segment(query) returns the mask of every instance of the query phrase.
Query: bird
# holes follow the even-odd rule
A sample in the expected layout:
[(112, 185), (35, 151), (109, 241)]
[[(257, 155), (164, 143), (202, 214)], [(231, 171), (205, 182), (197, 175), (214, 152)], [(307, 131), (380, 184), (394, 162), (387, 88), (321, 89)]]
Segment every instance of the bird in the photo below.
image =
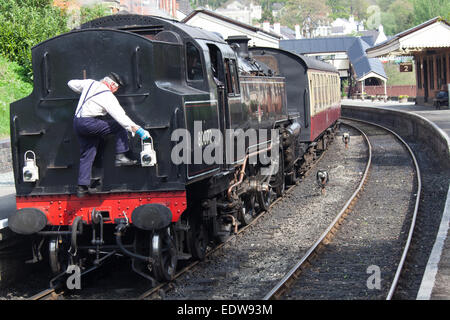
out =
[(326, 193), (325, 192), (325, 187), (329, 180), (329, 175), (327, 171), (325, 170), (318, 170), (316, 176), (317, 181), (318, 185), (321, 189), (322, 194)]
[(345, 148), (348, 148), (348, 144), (350, 140), (350, 136), (348, 132), (344, 132), (342, 138), (342, 139), (345, 144)]

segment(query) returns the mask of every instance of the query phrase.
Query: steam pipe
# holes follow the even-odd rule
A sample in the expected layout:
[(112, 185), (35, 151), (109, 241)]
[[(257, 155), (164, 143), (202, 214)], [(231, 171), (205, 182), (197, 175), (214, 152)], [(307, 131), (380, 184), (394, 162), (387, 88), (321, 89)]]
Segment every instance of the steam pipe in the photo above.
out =
[(137, 254), (126, 249), (122, 242), (122, 232), (123, 230), (124, 232), (127, 227), (127, 226), (123, 224), (119, 224), (116, 229), (118, 230), (115, 234), (116, 238), (116, 242), (119, 248), (124, 254), (133, 258), (141, 260), (149, 263), (153, 263), (153, 261), (152, 257), (148, 257)]
[(247, 162), (249, 157), (252, 156), (257, 155), (262, 152), (264, 151), (268, 151), (272, 149), (272, 143), (269, 147), (263, 150), (256, 151), (245, 156), (244, 162), (241, 168), (239, 176), (239, 180), (228, 188), (227, 193), (228, 198), (231, 202), (232, 199), (231, 194), (232, 190), (242, 183), (244, 176)]

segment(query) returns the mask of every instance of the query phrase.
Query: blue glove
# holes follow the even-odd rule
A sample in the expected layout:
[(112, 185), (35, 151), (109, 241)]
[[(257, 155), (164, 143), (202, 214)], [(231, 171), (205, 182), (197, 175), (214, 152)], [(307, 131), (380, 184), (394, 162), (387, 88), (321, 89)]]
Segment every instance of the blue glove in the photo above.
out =
[(149, 132), (143, 129), (144, 128), (140, 128), (136, 131), (136, 135), (137, 133), (141, 138), (143, 140), (150, 138), (150, 136)]

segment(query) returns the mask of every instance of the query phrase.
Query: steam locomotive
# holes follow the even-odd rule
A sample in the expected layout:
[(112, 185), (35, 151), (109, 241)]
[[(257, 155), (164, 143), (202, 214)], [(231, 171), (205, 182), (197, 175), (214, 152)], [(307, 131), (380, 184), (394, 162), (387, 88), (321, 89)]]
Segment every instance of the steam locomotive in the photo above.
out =
[[(260, 211), (267, 210), (274, 197), (282, 195), (286, 184), (295, 183), (317, 151), (325, 149), (340, 114), (339, 75), (331, 65), (275, 48), (248, 48), (248, 38), (237, 36), (224, 40), (220, 35), (159, 17), (134, 15), (114, 15), (93, 20), (76, 29), (43, 42), (32, 48), (34, 90), (29, 96), (10, 105), (12, 157), (15, 181), (17, 210), (8, 220), (9, 228), (19, 234), (29, 235), (32, 240), (33, 261), (38, 262), (46, 255), (56, 279), (63, 277), (68, 265), (78, 265), (85, 273), (101, 265), (108, 258), (118, 254), (131, 257), (133, 270), (154, 283), (172, 279), (179, 260), (204, 259), (209, 244), (222, 241), (235, 231), (239, 225), (247, 225)], [(76, 196), (77, 177), (79, 164), (79, 145), (72, 128), (74, 112), (79, 98), (66, 84), (71, 79), (99, 79), (113, 70), (127, 82), (115, 95), (131, 119), (150, 133), (151, 139), (142, 141), (136, 137), (130, 137), (130, 157), (139, 160), (135, 166), (114, 166), (114, 136), (108, 137), (100, 145), (93, 168), (90, 194), (82, 198)]]

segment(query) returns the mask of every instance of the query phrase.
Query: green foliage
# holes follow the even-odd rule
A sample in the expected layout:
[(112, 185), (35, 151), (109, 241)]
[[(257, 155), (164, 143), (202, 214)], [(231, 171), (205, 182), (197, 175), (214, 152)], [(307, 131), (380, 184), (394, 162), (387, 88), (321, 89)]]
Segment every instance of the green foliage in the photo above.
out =
[(446, 0), (377, 0), (377, 4), (380, 8), (381, 14), (381, 21), (385, 29), (386, 35), (393, 35), (420, 24), (437, 16), (440, 16), (448, 21), (450, 20), (450, 1)]
[(299, 24), (304, 27), (313, 28), (318, 21), (324, 21), (328, 20), (328, 16), (331, 11), (327, 5), (325, 0), (289, 0), (286, 4), (284, 8), (281, 12), (280, 20), (281, 24), (285, 25), (293, 29), (295, 24)]
[(80, 24), (82, 24), (88, 21), (105, 16), (110, 15), (110, 10), (105, 6), (101, 4), (97, 4), (95, 5), (82, 7), (80, 11)]
[(110, 14), (107, 7), (100, 5), (96, 5), (88, 7), (82, 7), (80, 12), (73, 12), (69, 13), (57, 7), (52, 6), (52, 0), (0, 0), (0, 43), (0, 53), (12, 61), (16, 62), (23, 67), (23, 72), (30, 83), (32, 76), (31, 48), (41, 42), (65, 32), (67, 32), (71, 29), (69, 21), (75, 22), (72, 25), (75, 26), (96, 18)]
[(8, 60), (0, 54), (0, 137), (6, 137), (9, 133), (9, 104), (30, 94), (32, 90), (32, 84), (22, 80), (21, 74), (23, 74), (23, 68), (18, 65), (17, 63), (8, 61)]
[(0, 0), (0, 38), (0, 53), (12, 61), (16, 62), (24, 68), (24, 72), (30, 82), (32, 77), (31, 54), (31, 48), (35, 45), (47, 39), (55, 36), (61, 33), (68, 31), (66, 14), (60, 9), (50, 5), (50, 0)]
[(274, 22), (274, 18), (271, 10), (268, 10), (264, 9), (261, 16), (260, 22), (269, 21), (272, 25)]
[(388, 78), (387, 83), (387, 85), (416, 85), (415, 69), (415, 65), (413, 63), (413, 71), (411, 72), (400, 72), (399, 64), (392, 61), (390, 61), (384, 64), (383, 65), (384, 69)]
[(348, 19), (350, 15), (350, 9), (348, 5), (348, 1), (344, 0), (327, 0), (326, 3), (331, 9), (330, 19), (334, 20), (340, 18)]
[(338, 18), (343, 18), (348, 19), (352, 14), (355, 18), (355, 19), (360, 21), (367, 18), (367, 9), (370, 3), (366, 0), (327, 0), (326, 2), (327, 6), (331, 9), (331, 13), (329, 17), (330, 19), (334, 20)]
[(411, 0), (413, 4), (414, 10), (413, 14), (414, 18), (414, 24), (417, 25), (433, 18), (437, 16), (440, 16), (450, 22), (450, 1), (446, 0)]
[(226, 2), (229, 0), (190, 0), (190, 4), (192, 8), (206, 7), (208, 4), (212, 9), (216, 9), (220, 7)]
[(387, 10), (381, 12), (381, 21), (384, 27), (385, 35), (394, 35), (398, 33), (408, 29), (414, 26), (413, 5), (409, 0), (396, 0), (390, 4)]

